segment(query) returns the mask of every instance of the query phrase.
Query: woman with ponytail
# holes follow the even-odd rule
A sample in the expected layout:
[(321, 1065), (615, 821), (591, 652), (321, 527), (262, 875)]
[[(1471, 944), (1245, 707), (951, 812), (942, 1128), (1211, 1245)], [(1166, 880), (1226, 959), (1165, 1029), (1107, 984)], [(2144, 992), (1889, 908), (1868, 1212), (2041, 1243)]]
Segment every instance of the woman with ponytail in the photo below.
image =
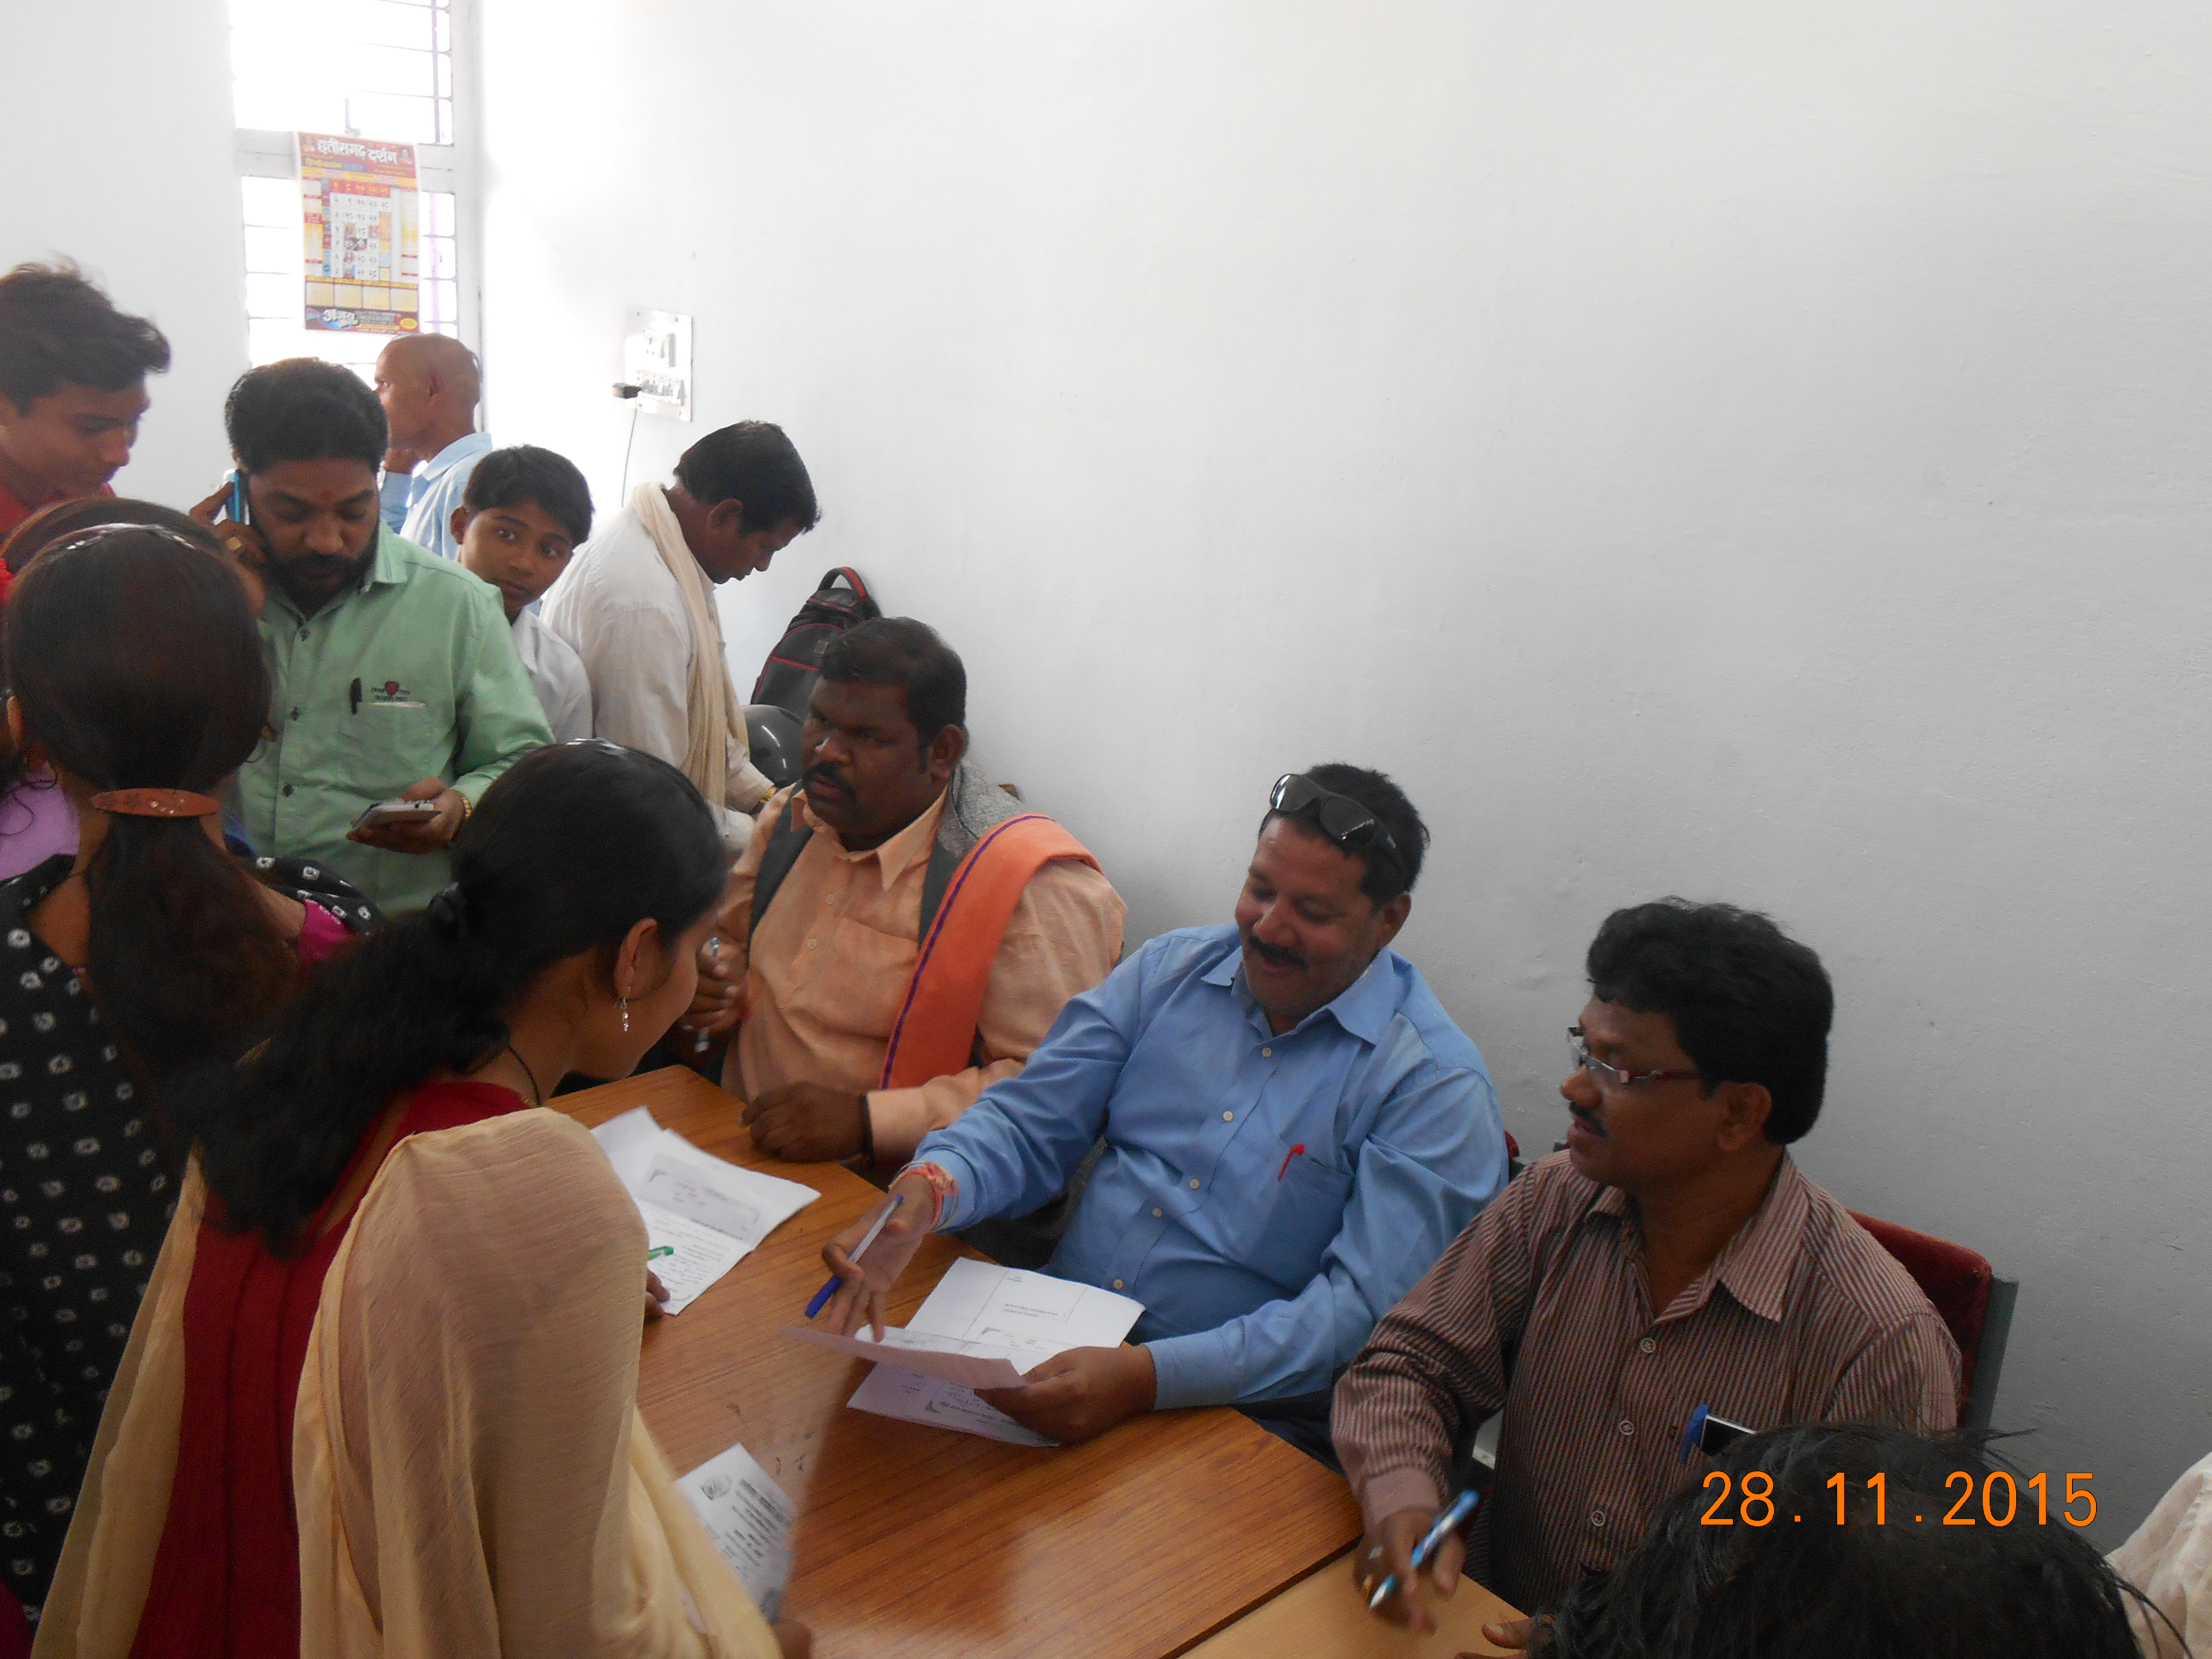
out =
[(767, 1626), (684, 1498), (635, 1407), (647, 1246), (641, 1217), (586, 1131), (543, 1103), (565, 1073), (626, 1076), (689, 1003), (727, 868), (715, 816), (681, 774), (655, 757), (588, 740), (529, 755), (492, 786), (454, 843), (453, 885), (321, 971), (242, 1060), (180, 1080), (167, 1098), (198, 1154), (107, 1408), (39, 1640), (39, 1653), (105, 1659), (189, 1659), (234, 1654), (595, 1659), (772, 1658), (805, 1647), (804, 1632)]
[[(160, 1086), (169, 1075), (210, 1055), (228, 1059), (294, 988), (301, 969), (374, 919), (363, 897), (323, 872), (266, 860), (258, 871), (225, 852), (216, 798), (258, 742), (267, 715), (267, 683), (249, 597), (212, 538), (179, 514), (170, 524), (83, 527), (51, 538), (26, 566), (5, 611), (5, 646), (12, 690), (6, 714), (14, 744), (75, 807), (74, 844), (0, 886), (0, 1583), (35, 1614), (58, 1559), (104, 1401), (177, 1197), (185, 1147), (163, 1128)], [(57, 513), (131, 506), (72, 502)]]

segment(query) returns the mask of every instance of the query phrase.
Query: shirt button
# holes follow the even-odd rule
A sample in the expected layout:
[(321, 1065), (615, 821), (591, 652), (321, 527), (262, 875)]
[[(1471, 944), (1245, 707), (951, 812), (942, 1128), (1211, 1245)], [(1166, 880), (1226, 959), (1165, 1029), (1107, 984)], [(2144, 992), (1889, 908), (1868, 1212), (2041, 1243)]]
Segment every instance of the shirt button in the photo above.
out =
[(1273, 1051), (1271, 1047), (1263, 1047), (1261, 1053), (1263, 1058), (1272, 1058)]
[(1632, 1436), (1634, 1432), (1632, 1423), (1627, 1419), (1622, 1419), (1618, 1425), (1620, 1431), (1625, 1436)]
[(1117, 1291), (1124, 1288), (1124, 1279), (1117, 1278), (1111, 1281), (1111, 1287)]
[(301, 641), (306, 641), (309, 636), (309, 630), (304, 626), (298, 630), (298, 638)]
[(301, 718), (301, 711), (298, 708), (295, 708), (290, 710), (290, 718), (295, 720)]
[(1592, 1511), (1589, 1517), (1589, 1525), (1595, 1528), (1601, 1528), (1605, 1523), (1605, 1516), (1602, 1510)]
[(1234, 1121), (1234, 1114), (1231, 1111), (1224, 1110), (1222, 1115), (1224, 1121)]
[(1155, 1206), (1152, 1210), (1152, 1215), (1155, 1218), (1161, 1218), (1164, 1214), (1163, 1208)]
[(1198, 1189), (1200, 1186), (1200, 1179), (1193, 1178), (1188, 1183), (1192, 1189)]
[(286, 797), (290, 797), (294, 793), (294, 787), (288, 784), (283, 787), (282, 793)]
[(1638, 1345), (1639, 1351), (1646, 1354), (1656, 1353), (1656, 1341), (1648, 1336), (1640, 1340)]

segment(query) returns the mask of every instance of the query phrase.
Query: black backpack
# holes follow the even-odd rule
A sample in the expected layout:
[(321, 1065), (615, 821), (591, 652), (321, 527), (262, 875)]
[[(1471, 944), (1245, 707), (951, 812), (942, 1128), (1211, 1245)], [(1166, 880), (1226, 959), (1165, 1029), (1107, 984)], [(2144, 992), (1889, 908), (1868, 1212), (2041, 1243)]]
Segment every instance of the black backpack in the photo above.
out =
[[(767, 658), (749, 702), (781, 707), (802, 721), (805, 719), (823, 651), (837, 635), (883, 614), (856, 571), (840, 566), (827, 572)], [(848, 586), (842, 591), (836, 586), (841, 577)]]

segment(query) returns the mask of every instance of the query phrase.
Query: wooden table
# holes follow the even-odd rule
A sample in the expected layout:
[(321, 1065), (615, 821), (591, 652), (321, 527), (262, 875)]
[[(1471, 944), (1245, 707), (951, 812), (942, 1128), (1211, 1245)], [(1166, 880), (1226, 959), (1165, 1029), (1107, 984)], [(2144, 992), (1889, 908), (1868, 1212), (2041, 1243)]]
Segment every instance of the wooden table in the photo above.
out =
[(1438, 1629), (1419, 1637), (1386, 1624), (1366, 1611), (1364, 1597), (1354, 1586), (1349, 1554), (1268, 1601), (1190, 1651), (1189, 1659), (1291, 1659), (1309, 1654), (1335, 1659), (1453, 1659), (1462, 1653), (1498, 1654), (1480, 1635), (1484, 1623), (1518, 1619), (1518, 1612), (1472, 1579), (1462, 1579), (1451, 1598), (1431, 1601)]
[[(845, 1408), (868, 1364), (780, 1337), (825, 1278), (820, 1248), (882, 1195), (842, 1165), (779, 1164), (756, 1154), (731, 1097), (687, 1070), (674, 1068), (560, 1097), (556, 1105), (589, 1126), (641, 1104), (704, 1151), (805, 1183), (823, 1194), (680, 1315), (647, 1328), (639, 1405), (663, 1449), (680, 1473), (740, 1441), (789, 1494), (799, 1510), (787, 1615), (813, 1627), (817, 1659), (931, 1656), (1157, 1659), (1182, 1653), (1346, 1550), (1359, 1534), (1358, 1510), (1343, 1480), (1225, 1407), (1146, 1414), (1078, 1448), (1024, 1448)], [(901, 1283), (892, 1311), (902, 1323), (963, 1247), (943, 1237), (929, 1239)]]

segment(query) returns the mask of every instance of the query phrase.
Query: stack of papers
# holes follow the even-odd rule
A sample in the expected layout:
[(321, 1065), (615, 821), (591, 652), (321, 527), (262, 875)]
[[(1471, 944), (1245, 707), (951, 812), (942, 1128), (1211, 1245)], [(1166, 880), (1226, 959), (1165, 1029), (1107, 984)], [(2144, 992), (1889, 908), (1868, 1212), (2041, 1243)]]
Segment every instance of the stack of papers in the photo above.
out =
[(773, 1623), (779, 1616), (793, 1559), (789, 1540), (795, 1510), (788, 1497), (741, 1444), (735, 1444), (677, 1482), (765, 1619)]
[(664, 1312), (677, 1315), (761, 1243), (776, 1226), (819, 1196), (812, 1188), (741, 1168), (696, 1149), (680, 1135), (659, 1126), (646, 1108), (638, 1108), (600, 1125), (592, 1133), (641, 1212), (648, 1233), (649, 1264), (669, 1294)]
[(1071, 1347), (1118, 1346), (1143, 1311), (1141, 1304), (1112, 1292), (1042, 1274), (966, 1259), (956, 1261), (905, 1328), (887, 1328), (881, 1344), (867, 1331), (845, 1338), (811, 1327), (786, 1326), (786, 1335), (878, 1363), (848, 1403), (853, 1408), (961, 1431), (1013, 1443), (1048, 1446), (1058, 1443), (1027, 1429), (975, 1397), (975, 1389), (1017, 1386), (1025, 1370)]

